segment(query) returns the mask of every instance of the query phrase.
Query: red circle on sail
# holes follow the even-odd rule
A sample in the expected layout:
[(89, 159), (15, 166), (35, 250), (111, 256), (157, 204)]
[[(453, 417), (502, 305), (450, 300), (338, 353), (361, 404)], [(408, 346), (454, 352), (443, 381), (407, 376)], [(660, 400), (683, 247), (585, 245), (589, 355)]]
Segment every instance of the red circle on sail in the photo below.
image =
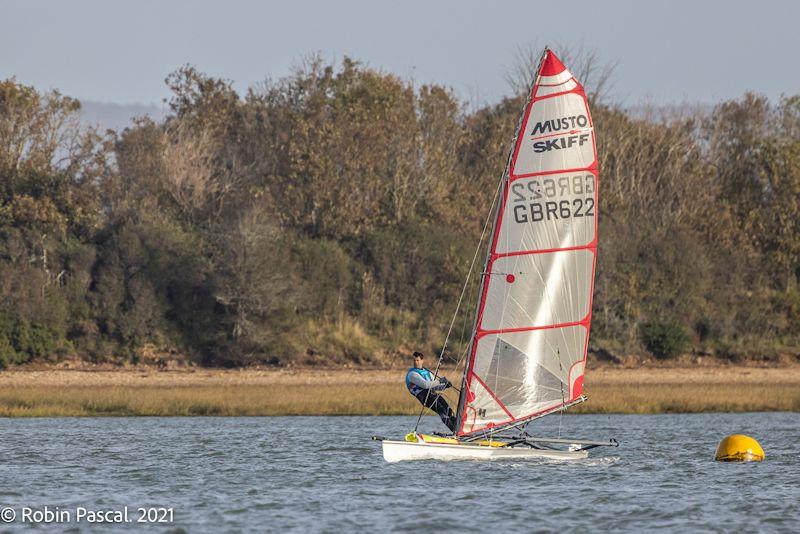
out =
[(506, 277), (506, 281), (509, 283), (514, 283), (515, 279), (515, 276), (512, 274), (508, 274)]

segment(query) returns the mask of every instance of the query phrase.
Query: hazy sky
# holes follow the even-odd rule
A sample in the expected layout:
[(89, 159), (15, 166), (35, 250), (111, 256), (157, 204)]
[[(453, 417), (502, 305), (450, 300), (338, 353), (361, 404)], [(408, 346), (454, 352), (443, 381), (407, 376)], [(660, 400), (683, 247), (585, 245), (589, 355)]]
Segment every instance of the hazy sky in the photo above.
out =
[(748, 89), (773, 97), (800, 92), (800, 2), (763, 0), (623, 1), (421, 1), (285, 0), (273, 2), (223, 1), (114, 1), (0, 0), (0, 79), (15, 75), (19, 81), (43, 89), (56, 88), (77, 98), (123, 103), (153, 103), (169, 96), (162, 79), (182, 64), (190, 63), (209, 74), (233, 80), (240, 90), (267, 77), (283, 77), (302, 56), (317, 51), (330, 60), (340, 60), (346, 54), (376, 67), (423, 82), (447, 84), (464, 97), (492, 102), (509, 92), (503, 70), (512, 63), (518, 46), (572, 43), (596, 50), (602, 60), (617, 62), (613, 99), (631, 105), (646, 99), (657, 102), (693, 101), (710, 102), (739, 96)]

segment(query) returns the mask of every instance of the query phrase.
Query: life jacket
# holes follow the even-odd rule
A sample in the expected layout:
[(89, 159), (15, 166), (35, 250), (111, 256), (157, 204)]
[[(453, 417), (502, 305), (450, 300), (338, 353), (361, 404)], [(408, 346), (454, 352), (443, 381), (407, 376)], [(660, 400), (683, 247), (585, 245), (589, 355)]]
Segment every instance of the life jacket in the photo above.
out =
[(420, 375), (425, 380), (429, 381), (433, 380), (433, 376), (430, 370), (423, 368), (417, 368), (413, 367), (408, 370), (405, 380), (406, 386), (411, 394), (416, 396), (417, 393), (424, 390), (424, 389), (415, 384), (411, 382), (412, 373), (416, 373)]

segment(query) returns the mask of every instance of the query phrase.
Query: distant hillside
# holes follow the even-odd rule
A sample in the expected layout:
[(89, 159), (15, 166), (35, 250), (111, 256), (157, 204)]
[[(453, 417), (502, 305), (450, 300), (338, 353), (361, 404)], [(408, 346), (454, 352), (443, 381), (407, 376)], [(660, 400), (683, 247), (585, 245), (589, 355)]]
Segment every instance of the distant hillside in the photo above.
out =
[(154, 104), (122, 104), (92, 101), (82, 101), (82, 119), (86, 124), (97, 125), (103, 130), (108, 129), (121, 130), (130, 125), (133, 118), (146, 115), (156, 120), (160, 120), (166, 114), (160, 105)]

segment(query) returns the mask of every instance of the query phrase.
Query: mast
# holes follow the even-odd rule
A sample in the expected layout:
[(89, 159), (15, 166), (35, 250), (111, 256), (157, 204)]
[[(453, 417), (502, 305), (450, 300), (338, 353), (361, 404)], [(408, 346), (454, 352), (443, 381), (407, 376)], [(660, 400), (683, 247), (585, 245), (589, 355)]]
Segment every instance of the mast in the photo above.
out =
[[(529, 86), (526, 100), (519, 118), (501, 179), (501, 184), (497, 187), (502, 190), (503, 195), (507, 195), (509, 173), (518, 139), (527, 110), (530, 104), (542, 64), (549, 50), (546, 46), (540, 57), (535, 71)], [(484, 286), (488, 274), (487, 269), (491, 256), (494, 239), (490, 237), (481, 272), (481, 280), (478, 291), (474, 319), (466, 355), (472, 354), (477, 329)], [(466, 398), (466, 384), (471, 358), (468, 358), (462, 377), (456, 419), (456, 428), (461, 428), (462, 416)], [(498, 202), (494, 202), (492, 208), (494, 214), (492, 218), (492, 233), (494, 237), (500, 215), (501, 197)]]

